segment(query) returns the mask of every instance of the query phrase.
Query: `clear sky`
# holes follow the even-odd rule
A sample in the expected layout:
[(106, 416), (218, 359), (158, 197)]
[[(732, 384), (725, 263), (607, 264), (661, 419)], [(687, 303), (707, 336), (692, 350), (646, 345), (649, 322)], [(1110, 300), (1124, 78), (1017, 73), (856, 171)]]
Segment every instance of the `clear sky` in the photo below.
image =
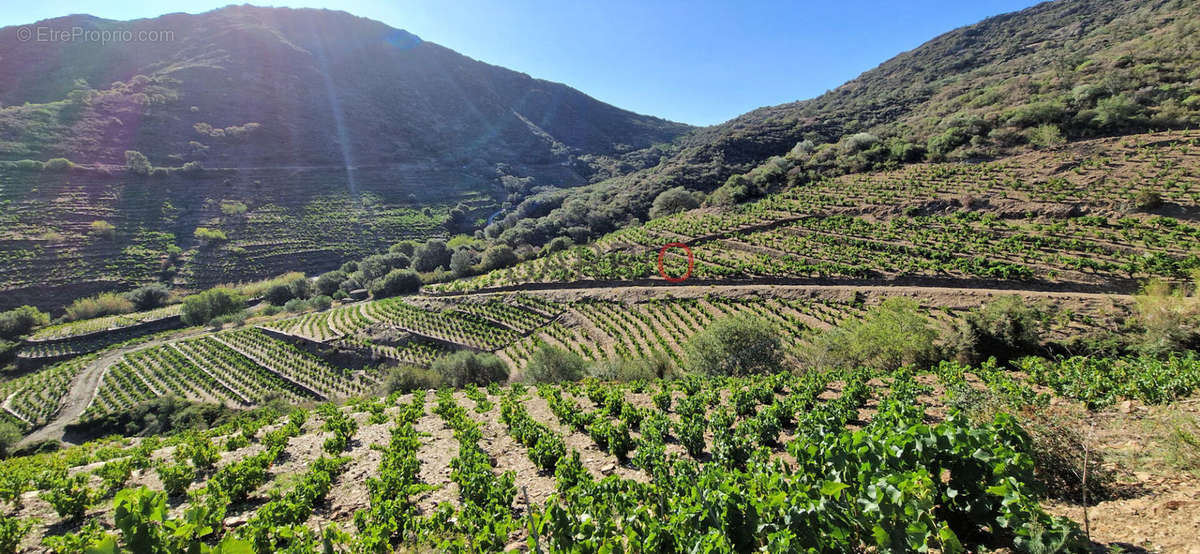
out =
[[(814, 97), (945, 31), (1038, 3), (1030, 0), (795, 0), (791, 1), (743, 0), (708, 1), (653, 0), (281, 0), (252, 4), (339, 9), (386, 23), (479, 60), (567, 84), (601, 100), (626, 109), (697, 125), (719, 123), (755, 108)], [(229, 0), (181, 0), (169, 2), (140, 0), (6, 0), (0, 8), (0, 26), (17, 25), (74, 13), (86, 13), (115, 20), (152, 17), (169, 12), (197, 13), (227, 5)]]

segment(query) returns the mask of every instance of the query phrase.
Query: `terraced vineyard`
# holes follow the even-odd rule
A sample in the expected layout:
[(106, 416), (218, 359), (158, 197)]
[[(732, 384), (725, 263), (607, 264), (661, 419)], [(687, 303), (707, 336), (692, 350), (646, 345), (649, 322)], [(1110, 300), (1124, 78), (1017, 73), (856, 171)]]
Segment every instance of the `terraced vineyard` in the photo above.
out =
[[(722, 211), (681, 213), (613, 233), (587, 247), (580, 247), (470, 279), (429, 287), (432, 293), (454, 293), (576, 281), (661, 280), (656, 264), (660, 247), (671, 242), (685, 242), (695, 252), (693, 278), (708, 280), (769, 278), (878, 280), (921, 279), (943, 282), (982, 280), (1046, 287), (1129, 290), (1139, 278), (1183, 278), (1200, 267), (1200, 227), (1187, 218), (1174, 218), (1175, 210), (1193, 210), (1200, 195), (1200, 180), (1192, 170), (1200, 161), (1200, 132), (1189, 131), (1104, 139), (1078, 144), (1060, 152), (1036, 153), (993, 163), (912, 165), (896, 171), (831, 179), (782, 191), (757, 202)], [(665, 264), (669, 275), (683, 275), (686, 264), (681, 250), (668, 250)], [(1151, 213), (1140, 213), (1139, 202), (1150, 204)]]
[[(997, 368), (943, 364), (928, 373), (862, 371), (612, 384), (591, 381), (529, 388), (518, 386), (393, 396), (282, 416), (267, 414), (190, 435), (90, 443), (58, 452), (0, 462), (4, 499), (16, 502), (16, 516), (37, 521), (24, 545), (65, 541), (63, 521), (98, 521), (71, 539), (84, 544), (111, 532), (117, 541), (250, 542), (257, 549), (306, 549), (322, 540), (317, 528), (342, 530), (326, 538), (366, 553), (402, 547), (496, 551), (517, 543), (556, 551), (703, 544), (722, 550), (814, 548), (842, 550), (886, 545), (951, 550), (974, 544), (1039, 544), (1052, 548), (1081, 543), (1079, 524), (1046, 512), (1030, 471), (1029, 444), (1010, 415), (969, 418), (943, 409), (968, 390), (990, 391), (1019, 405), (1045, 405), (1051, 399), (1030, 387), (1046, 383), (1066, 399), (1163, 403), (1200, 388), (1200, 361), (1185, 356), (1165, 363), (1134, 358), (1099, 365), (1077, 360), (1038, 366), (1024, 380)], [(194, 513), (210, 531), (173, 539), (158, 533), (135, 540), (136, 523), (113, 518), (112, 506), (155, 506), (169, 498), (184, 505), (160, 515), (134, 510), (145, 526)], [(127, 359), (115, 368), (132, 392), (151, 387), (136, 375), (139, 362), (185, 364), (164, 351)], [(1148, 387), (1123, 385), (1125, 374), (1146, 374)], [(1178, 386), (1158, 387), (1166, 375)]]
[[(414, 172), (399, 180), (388, 170), (363, 171), (359, 176), (362, 195), (356, 200), (347, 193), (344, 171), (313, 170), (285, 172), (268, 170), (208, 171), (187, 176), (173, 175), (130, 182), (106, 172), (78, 169), (67, 174), (7, 170), (0, 173), (0, 205), (5, 206), (0, 221), (0, 307), (12, 308), (18, 296), (36, 293), (32, 299), (54, 309), (73, 298), (105, 290), (127, 290), (159, 279), (164, 266), (173, 265), (174, 284), (185, 289), (205, 288), (221, 283), (251, 281), (298, 269), (316, 272), (335, 268), (343, 262), (373, 253), (403, 239), (445, 236), (445, 215), (457, 202), (486, 213), (495, 202), (463, 180), (437, 172)], [(221, 231), (228, 239), (207, 246), (192, 236), (198, 226)], [(445, 180), (436, 201), (414, 205), (410, 193), (426, 198), (425, 185)], [(114, 227), (111, 236), (97, 235), (90, 226), (100, 220)], [(219, 198), (204, 197), (205, 192), (225, 195)], [(236, 211), (222, 206), (241, 206)]]

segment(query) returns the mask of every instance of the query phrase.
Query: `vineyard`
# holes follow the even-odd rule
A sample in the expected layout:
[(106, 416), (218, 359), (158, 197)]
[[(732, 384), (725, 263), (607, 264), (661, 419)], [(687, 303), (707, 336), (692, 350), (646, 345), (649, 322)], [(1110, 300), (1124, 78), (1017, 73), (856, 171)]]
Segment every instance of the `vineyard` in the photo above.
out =
[[(1010, 545), (1027, 552), (1082, 544), (1078, 524), (1050, 514), (1039, 504), (1046, 494), (1031, 463), (1029, 438), (1011, 415), (969, 416), (952, 408), (970, 395), (990, 391), (1014, 408), (1049, 405), (1052, 395), (1097, 407), (1126, 399), (1160, 405), (1200, 388), (1200, 361), (1189, 355), (1166, 361), (1132, 358), (1097, 364), (1083, 359), (1031, 366), (1025, 379), (991, 366), (968, 367), (946, 362), (927, 373), (858, 371), (612, 384), (592, 380), (534, 388), (518, 385), (399, 395), (246, 418), (204, 432), (161, 438), (107, 440), (2, 463), (0, 496), (16, 513), (5, 522), (27, 521), (33, 526), (23, 544), (63, 552), (105, 539), (124, 545), (252, 545), (254, 551), (310, 551), (325, 542), (348, 545), (355, 552), (389, 552), (406, 546), (448, 551), (499, 551), (515, 544), (552, 551), (629, 549), (751, 551), (886, 549), (959, 551), (979, 544)], [(146, 364), (189, 366), (182, 352), (206, 352), (205, 338), (183, 349), (130, 356), (109, 371), (131, 391), (190, 386), (195, 394), (214, 394), (221, 382), (192, 373), (193, 384), (143, 380)], [(162, 532), (186, 521), (198, 526), (183, 535)], [(1147, 376), (1133, 385), (1124, 378), (1135, 373)]]
[[(914, 165), (894, 171), (829, 179), (778, 192), (754, 203), (717, 211), (685, 212), (614, 232), (593, 243), (469, 279), (428, 287), (434, 293), (461, 293), (545, 282), (660, 280), (656, 259), (663, 244), (683, 241), (695, 252), (693, 278), (701, 280), (750, 280), (767, 277), (810, 279), (936, 279), (943, 282), (983, 280), (1065, 288), (1082, 286), (1110, 290), (1130, 289), (1135, 280), (1156, 277), (1179, 279), (1200, 268), (1200, 227), (1189, 219), (1143, 212), (1173, 206), (1180, 210), (1193, 209), (1200, 198), (1200, 182), (1192, 169), (1200, 162), (1200, 132), (1181, 132), (1097, 140), (1076, 147), (1088, 155), (1071, 150), (1030, 154), (1000, 162)], [(669, 275), (683, 275), (685, 265), (682, 251), (668, 250), (665, 266)], [(1152, 198), (1157, 207), (1139, 207), (1138, 196)]]
[[(191, 176), (166, 176), (143, 182), (125, 183), (122, 178), (98, 171), (79, 170), (68, 174), (15, 171), (0, 172), (0, 279), (0, 293), (6, 309), (22, 295), (32, 294), (46, 306), (104, 290), (125, 290), (161, 279), (168, 265), (174, 285), (189, 289), (209, 287), (221, 283), (255, 280), (297, 269), (320, 271), (332, 269), (349, 259), (359, 258), (404, 239), (445, 236), (445, 215), (457, 202), (485, 212), (495, 201), (445, 172), (417, 172), (398, 181), (389, 170), (363, 172), (359, 177), (365, 189), (357, 200), (347, 193), (344, 173), (317, 170), (288, 172), (265, 170), (230, 172), (213, 171)], [(192, 237), (198, 226), (221, 232), (227, 239), (210, 245)], [(96, 236), (90, 229), (97, 220), (114, 226), (111, 236)], [(446, 183), (438, 189), (439, 198), (428, 198), (424, 190), (429, 181)], [(410, 193), (425, 201), (415, 206)]]

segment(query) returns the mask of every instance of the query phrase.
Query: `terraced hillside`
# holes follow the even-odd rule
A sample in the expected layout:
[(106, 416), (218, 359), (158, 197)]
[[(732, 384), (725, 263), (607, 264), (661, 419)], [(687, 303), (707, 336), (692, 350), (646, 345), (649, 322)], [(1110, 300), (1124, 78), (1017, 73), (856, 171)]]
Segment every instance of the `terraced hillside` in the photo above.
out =
[[(595, 381), (529, 388), (517, 385), (389, 396), (283, 415), (266, 411), (199, 433), (166, 438), (115, 439), (0, 463), (4, 499), (17, 508), (11, 517), (32, 518), (33, 530), (20, 541), (29, 550), (49, 546), (60, 552), (111, 536), (123, 544), (251, 544), (254, 550), (312, 550), (325, 539), (363, 553), (403, 548), (485, 551), (512, 549), (642, 548), (648, 544), (705, 544), (722, 551), (890, 547), (958, 549), (960, 545), (1072, 548), (1087, 544), (1078, 522), (1055, 514), (1063, 491), (1038, 489), (1026, 437), (1007, 415), (947, 413), (986, 395), (1014, 405), (1062, 405), (1079, 399), (1098, 409), (1126, 398), (1158, 404), (1200, 387), (1200, 362), (1189, 356), (1166, 363), (1135, 358), (1102, 365), (1083, 359), (1028, 367), (1024, 378), (996, 368), (944, 364), (927, 373), (862, 371), (612, 384)], [(1121, 539), (1114, 505), (1093, 506), (1090, 531), (1094, 546)], [(1171, 550), (1190, 539), (1170, 531), (1187, 517), (1177, 510), (1161, 517), (1144, 512), (1136, 523), (1160, 527), (1157, 544)], [(1183, 387), (1159, 397), (1153, 380), (1168, 374), (1180, 377)], [(183, 537), (159, 531), (185, 519), (204, 527)], [(1142, 375), (1146, 388), (1124, 381), (1128, 375)]]
[[(349, 191), (344, 170), (220, 171), (152, 177), (113, 176), (103, 171), (77, 169), (64, 173), (0, 171), (0, 202), (5, 208), (0, 220), (0, 308), (32, 302), (51, 310), (76, 297), (99, 290), (125, 290), (162, 279), (181, 289), (207, 288), (219, 283), (249, 281), (295, 269), (319, 272), (384, 249), (400, 240), (446, 236), (448, 213), (458, 204), (467, 209), (468, 218), (484, 218), (498, 206), (483, 180), (449, 171), (384, 169), (356, 171), (358, 191)], [(197, 234), (198, 229), (208, 229), (225, 238), (210, 239)]]
[[(15, 305), (14, 296), (32, 295), (46, 309), (100, 290), (124, 290), (157, 279), (183, 288), (264, 277), (290, 270), (322, 271), (405, 238), (426, 238), (446, 232), (447, 212), (462, 203), (466, 228), (495, 212), (507, 194), (524, 194), (534, 185), (572, 186), (589, 182), (602, 166), (654, 163), (625, 158), (629, 153), (671, 140), (690, 127), (610, 107), (568, 87), (473, 60), (399, 29), (342, 12), (246, 6), (120, 22), (79, 14), (36, 23), (43, 31), (151, 32), (162, 40), (91, 43), (23, 41), (16, 25), (0, 29), (0, 186), (0, 309)], [(229, 238), (215, 248), (197, 248), (196, 228), (215, 229)], [(504, 179), (523, 185), (505, 191)]]
[[(562, 283), (664, 282), (656, 266), (660, 248), (669, 243), (684, 243), (692, 249), (695, 266), (691, 278), (703, 282), (761, 282), (772, 277), (792, 282), (930, 284), (971, 287), (983, 282), (995, 287), (1048, 290), (1133, 291), (1138, 280), (1153, 277), (1178, 279), (1200, 267), (1200, 229), (1195, 223), (1200, 192), (1200, 132), (1182, 131), (1086, 141), (1058, 149), (982, 163), (919, 164), (892, 171), (850, 175), (785, 189), (756, 202), (724, 210), (688, 211), (609, 234), (595, 243), (470, 279), (429, 287), (433, 293), (561, 287)], [(682, 276), (686, 269), (686, 253), (673, 247), (664, 262), (669, 276)]]

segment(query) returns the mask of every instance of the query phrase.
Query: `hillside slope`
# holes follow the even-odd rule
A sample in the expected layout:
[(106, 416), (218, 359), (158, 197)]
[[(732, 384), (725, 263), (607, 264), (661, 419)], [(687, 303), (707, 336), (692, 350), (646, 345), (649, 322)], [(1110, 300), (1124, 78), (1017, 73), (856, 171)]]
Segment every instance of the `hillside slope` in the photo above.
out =
[[(1193, 128), (1200, 123), (1200, 9), (1195, 2), (1163, 0), (1061, 0), (998, 16), (945, 33), (814, 99), (757, 109), (722, 124), (697, 130), (682, 139), (674, 153), (653, 167), (631, 172), (595, 186), (532, 197), (493, 233), (515, 226), (522, 217), (541, 218), (525, 225), (543, 231), (585, 225), (598, 236), (634, 218), (645, 220), (653, 199), (665, 189), (680, 186), (707, 193), (723, 185), (730, 176), (743, 174), (751, 190), (804, 182), (816, 177), (866, 171), (925, 161), (994, 159), (1072, 140), (1176, 128)], [(554, 236), (545, 232), (534, 239), (548, 241)]]
[[(79, 295), (163, 280), (187, 289), (264, 276), (290, 269), (325, 270), (405, 238), (428, 238), (467, 229), (496, 211), (508, 194), (522, 194), (535, 185), (579, 185), (593, 179), (593, 173), (636, 150), (674, 139), (689, 127), (617, 109), (570, 88), (474, 60), (400, 30), (341, 12), (236, 6), (196, 15), (178, 14), (126, 22), (76, 15), (0, 30), (0, 202), (6, 207), (0, 226), (0, 308), (35, 301), (51, 310)], [(70, 33), (75, 27), (85, 32), (128, 33), (148, 40), (98, 42), (86, 40), (23, 40), (17, 31)], [(124, 171), (128, 150), (141, 152), (155, 170)], [(227, 238), (205, 248), (194, 235), (197, 228), (213, 229)], [(67, 158), (71, 165), (40, 163), (53, 158)], [(464, 212), (450, 219), (454, 206)]]

